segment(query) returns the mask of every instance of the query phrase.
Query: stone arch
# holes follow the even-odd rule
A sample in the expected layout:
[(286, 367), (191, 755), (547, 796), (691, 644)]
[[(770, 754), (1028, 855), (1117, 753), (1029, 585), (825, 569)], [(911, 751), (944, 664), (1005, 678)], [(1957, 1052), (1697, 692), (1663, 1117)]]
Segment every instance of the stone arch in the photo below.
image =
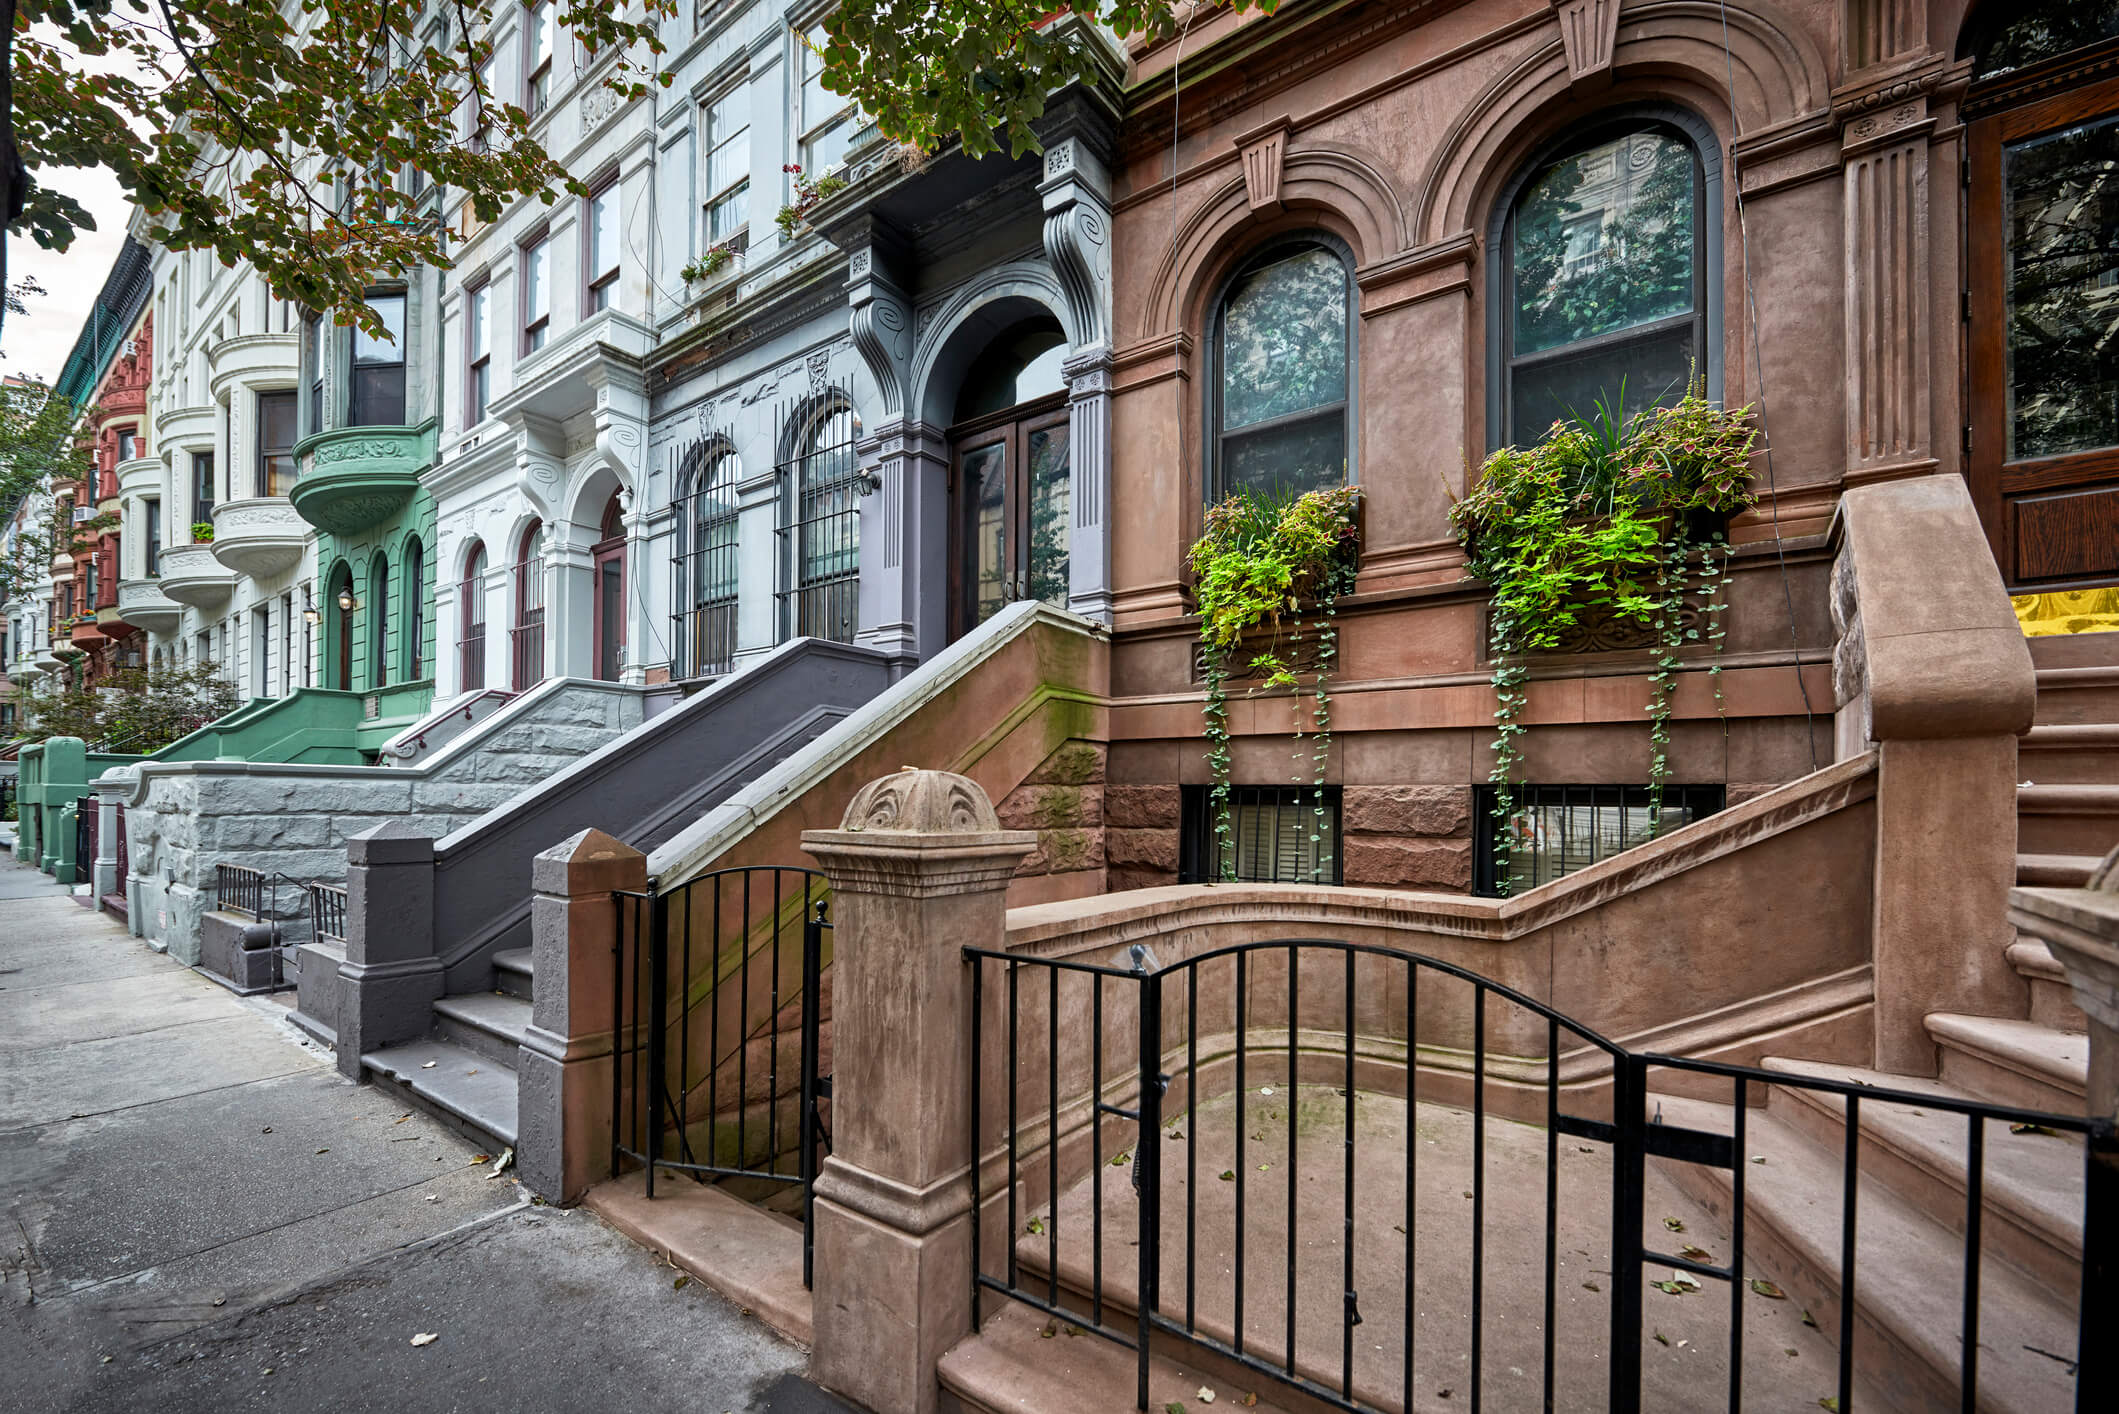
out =
[(630, 510), (633, 487), (614, 470), (607, 459), (592, 458), (587, 460), (570, 481), (556, 507), (555, 522), (587, 532), (587, 540), (593, 541), (600, 529), (606, 506), (615, 493)]
[(1083, 334), (1056, 277), (1042, 264), (1023, 261), (999, 266), (957, 290), (922, 323), (913, 356), (908, 411), (933, 426), (944, 427), (951, 421), (955, 395), (968, 365), (997, 333), (1029, 314), (1047, 314), (1058, 321), (1071, 348), (1080, 348)]
[(1264, 237), (1305, 226), (1325, 229), (1348, 244), (1357, 268), (1394, 256), (1408, 246), (1408, 228), (1404, 206), (1385, 176), (1363, 156), (1341, 147), (1291, 145), (1282, 165), (1279, 210), (1268, 217), (1252, 209), (1243, 176), (1234, 176), (1215, 190), (1181, 222), (1175, 240), (1160, 257), (1137, 337), (1194, 326), (1207, 298), (1242, 251)]
[(1652, 0), (1626, 8), (1611, 67), (1617, 86), (1586, 100), (1571, 94), (1565, 49), (1556, 26), (1549, 40), (1493, 80), (1444, 136), (1422, 180), (1411, 233), (1423, 245), (1483, 227), (1495, 194), (1533, 149), (1549, 140), (1564, 122), (1615, 103), (1660, 99), (1682, 103), (1708, 115), (1723, 141), (1825, 112), (1829, 105), (1830, 71), (1824, 56), (1799, 26), (1760, 0), (1733, 0), (1725, 10), (1714, 0)]

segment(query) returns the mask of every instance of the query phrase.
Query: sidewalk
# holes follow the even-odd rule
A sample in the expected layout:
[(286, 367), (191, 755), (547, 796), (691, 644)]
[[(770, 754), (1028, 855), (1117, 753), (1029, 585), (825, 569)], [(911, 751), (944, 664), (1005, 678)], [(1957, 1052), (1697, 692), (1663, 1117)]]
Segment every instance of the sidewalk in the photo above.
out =
[(800, 1379), (806, 1356), (696, 1282), (678, 1286), (671, 1270), (587, 1213), (538, 1206), (458, 1136), (379, 1090), (347, 1083), (285, 1020), (285, 1005), (238, 998), (141, 944), (34, 871), (0, 857), (0, 1361), (8, 1410), (198, 1409), (557, 1410), (616, 1407), (779, 1412), (844, 1410)]

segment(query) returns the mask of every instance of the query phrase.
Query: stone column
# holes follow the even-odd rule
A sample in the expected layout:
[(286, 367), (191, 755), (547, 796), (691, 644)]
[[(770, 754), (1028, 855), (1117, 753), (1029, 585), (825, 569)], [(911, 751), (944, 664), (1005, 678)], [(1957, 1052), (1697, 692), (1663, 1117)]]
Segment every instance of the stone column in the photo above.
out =
[(124, 881), (118, 879), (116, 872), (118, 846), (119, 820), (117, 795), (98, 789), (95, 796), (97, 814), (96, 855), (90, 866), (90, 876), (94, 898), (101, 898), (121, 891)]
[(1070, 395), (1071, 526), (1068, 609), (1108, 625), (1112, 622), (1111, 526), (1112, 458), (1110, 423), (1110, 386), (1112, 362), (1108, 349), (1100, 345), (1073, 354), (1062, 364)]
[(390, 820), (349, 837), (345, 956), (339, 970), (342, 997), (336, 1037), (336, 1060), (340, 1073), (359, 1080), (363, 1053), (416, 1039), (428, 1031), (431, 1003), (443, 994), (444, 974), (434, 948), (434, 843), (405, 820)]
[(888, 418), (857, 444), (857, 453), (877, 492), (862, 499), (861, 602), (858, 642), (912, 661), (940, 650), (947, 641), (948, 607), (947, 512), (949, 453), (942, 430), (908, 417)]
[(940, 1402), (935, 1362), (971, 1328), (970, 1261), (970, 970), (961, 952), (966, 945), (997, 946), (1005, 936), (1006, 891), (1017, 864), (1035, 848), (1035, 832), (1002, 830), (985, 792), (964, 776), (908, 768), (858, 791), (837, 831), (805, 831), (804, 847), (819, 860), (834, 889), (833, 997), (834, 1149), (815, 1184), (814, 1369), (819, 1381), (880, 1414), (932, 1414)]
[[(592, 551), (598, 528), (552, 521), (542, 531), (546, 599), (544, 627), (546, 676), (595, 677), (594, 638), (595, 594)], [(510, 595), (510, 627), (515, 606)], [(512, 655), (512, 640), (503, 652)]]
[(530, 1023), (519, 1051), (517, 1166), (522, 1182), (549, 1201), (575, 1202), (592, 1182), (607, 1175), (610, 1150), (612, 1029), (618, 916), (613, 890), (644, 891), (647, 881), (646, 856), (599, 830), (586, 829), (533, 859), (532, 960), (537, 981)]

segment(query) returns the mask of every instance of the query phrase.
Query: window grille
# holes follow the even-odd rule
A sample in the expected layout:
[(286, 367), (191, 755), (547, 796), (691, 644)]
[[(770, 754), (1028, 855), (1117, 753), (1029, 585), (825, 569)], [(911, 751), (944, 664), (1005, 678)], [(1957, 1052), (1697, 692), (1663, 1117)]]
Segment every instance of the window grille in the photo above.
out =
[(729, 671), (737, 643), (739, 520), (734, 490), (741, 466), (725, 439), (715, 438), (695, 444), (683, 454), (679, 464), (685, 469), (678, 482), (676, 551), (673, 558), (674, 676), (692, 678)]
[(779, 561), (780, 637), (811, 636), (852, 643), (858, 626), (859, 504), (866, 482), (855, 451), (861, 425), (847, 387), (830, 387), (781, 407), (776, 422), (785, 459), (776, 468), (780, 488)]
[[(1236, 879), (1243, 882), (1286, 882), (1338, 884), (1343, 881), (1340, 840), (1341, 788), (1337, 786), (1234, 786), (1230, 789), (1230, 820)], [(1185, 883), (1215, 882), (1223, 877), (1211, 788), (1206, 786), (1183, 787), (1179, 881)]]
[[(1511, 895), (1559, 878), (1725, 808), (1725, 787), (1718, 785), (1664, 786), (1660, 819), (1655, 818), (1647, 785), (1524, 785), (1514, 788), (1520, 811), (1514, 843), (1506, 860)], [(1475, 792), (1474, 892), (1489, 896), (1499, 894), (1501, 821), (1495, 819), (1496, 788), (1482, 785)]]
[(514, 691), (521, 692), (541, 681), (544, 675), (544, 587), (542, 558), (538, 548), (539, 525), (533, 525), (523, 536), (520, 558), (512, 570), (517, 619), (511, 630), (512, 686)]

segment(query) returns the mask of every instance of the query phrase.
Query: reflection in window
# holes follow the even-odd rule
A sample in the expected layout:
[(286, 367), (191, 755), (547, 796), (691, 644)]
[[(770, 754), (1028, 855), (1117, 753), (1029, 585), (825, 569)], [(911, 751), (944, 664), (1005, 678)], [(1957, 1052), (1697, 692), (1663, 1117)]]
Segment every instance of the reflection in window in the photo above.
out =
[(858, 110), (849, 100), (826, 89), (823, 84), (825, 32), (820, 24), (802, 36), (799, 45), (801, 83), (798, 101), (801, 165), (810, 179), (821, 178), (843, 163), (849, 143), (858, 126)]
[(2007, 228), (2006, 276), (2009, 386), (2006, 454), (2011, 460), (2052, 456), (2119, 445), (2119, 353), (2110, 338), (2119, 300), (2119, 117), (2107, 117), (2004, 147), (2002, 162)]
[(1069, 592), (1071, 480), (1069, 427), (1064, 422), (1028, 432), (1023, 441), (1029, 473), (1028, 597), (1064, 607)]
[(707, 106), (705, 124), (707, 153), (704, 208), (706, 244), (719, 244), (746, 228), (751, 160), (748, 121), (748, 91), (739, 87)]
[[(1229, 794), (1234, 879), (1240, 882), (1336, 884), (1343, 882), (1340, 843), (1341, 787), (1233, 785)], [(1223, 855), (1208, 786), (1182, 787), (1179, 874), (1180, 883), (1214, 882), (1224, 878)]]
[(1972, 25), (1968, 47), (1975, 59), (1974, 79), (1987, 79), (2018, 70), (2082, 47), (2119, 37), (2119, 0), (2008, 0), (1988, 5)]
[(1691, 144), (1669, 129), (1645, 126), (1554, 160), (1530, 177), (1511, 209), (1506, 244), (1509, 265), (1506, 317), (1508, 440), (1519, 445), (1538, 440), (1558, 418), (1591, 411), (1600, 400), (1640, 408), (1681, 394), (1703, 352), (1703, 284), (1700, 259), (1701, 175)]
[(793, 634), (851, 642), (858, 625), (859, 497), (863, 482), (855, 450), (860, 421), (847, 403), (836, 400), (811, 418), (797, 450), (794, 514), (795, 565)]
[(289, 494), (295, 481), (296, 469), (293, 450), (297, 437), (297, 394), (293, 391), (260, 393), (257, 398), (258, 437), (257, 494), (261, 496), (283, 496)]
[(1219, 371), (1216, 425), (1217, 497), (1245, 489), (1266, 494), (1296, 494), (1341, 483), (1346, 479), (1350, 295), (1347, 267), (1337, 252), (1313, 241), (1271, 249), (1238, 275), (1224, 298), (1219, 318)]
[[(1664, 786), (1659, 813), (1647, 785), (1599, 785), (1522, 785), (1515, 789), (1519, 809), (1506, 855), (1507, 893), (1512, 896), (1557, 879), (1723, 809), (1726, 789), (1720, 785)], [(1475, 792), (1474, 893), (1491, 896), (1501, 892), (1503, 821), (1495, 815), (1496, 789), (1481, 785)]]
[(389, 337), (381, 339), (356, 326), (353, 335), (353, 364), (348, 423), (354, 426), (403, 425), (406, 412), (406, 295), (398, 293), (372, 295), (368, 305), (380, 317)]
[(620, 268), (618, 210), (620, 190), (615, 178), (591, 196), (588, 201), (585, 239), (587, 247), (587, 308), (590, 314), (610, 307)]

